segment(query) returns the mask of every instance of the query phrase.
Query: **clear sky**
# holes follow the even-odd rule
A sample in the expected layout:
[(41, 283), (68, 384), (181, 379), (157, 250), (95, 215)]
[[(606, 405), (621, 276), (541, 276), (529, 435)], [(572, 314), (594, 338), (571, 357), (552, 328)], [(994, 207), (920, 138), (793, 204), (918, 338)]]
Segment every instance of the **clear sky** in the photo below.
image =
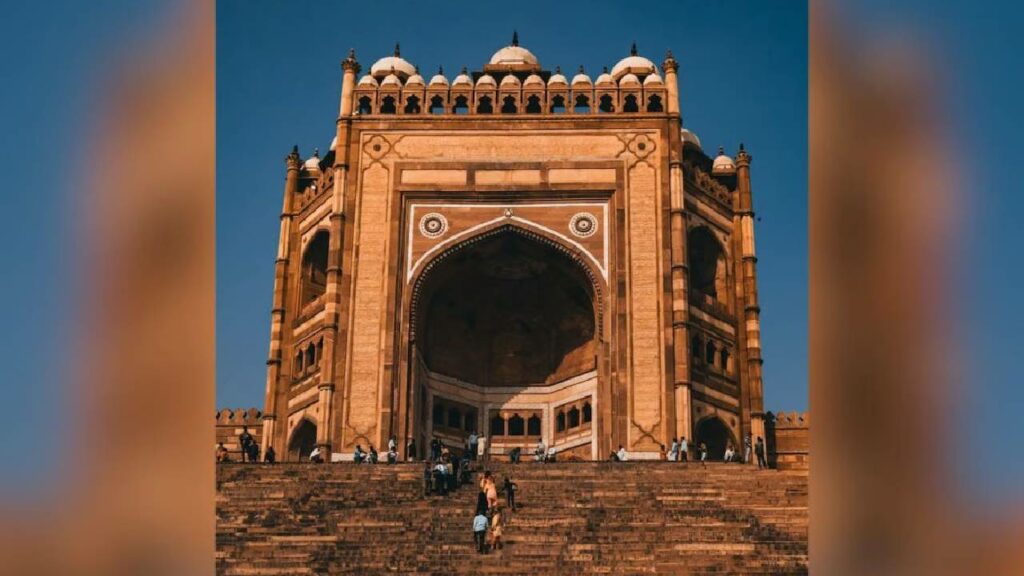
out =
[(402, 56), (418, 66), (428, 79), (441, 64), (450, 79), (464, 66), (477, 70), (518, 31), (521, 45), (531, 50), (546, 69), (572, 72), (581, 64), (592, 77), (626, 56), (634, 39), (641, 54), (660, 64), (669, 48), (680, 63), (680, 93), (684, 125), (698, 134), (707, 152), (722, 145), (732, 154), (742, 141), (754, 158), (752, 168), (755, 208), (761, 220), (756, 228), (765, 364), (766, 409), (807, 410), (807, 12), (801, 2), (664, 2), (643, 3), (587, 2), (572, 8), (563, 3), (464, 3), (444, 9), (439, 4), (403, 2), (382, 5), (373, 3), (221, 2), (218, 9), (217, 276), (218, 407), (263, 407), (273, 277), (286, 152), (296, 143), (305, 157), (316, 147), (326, 152), (333, 137), (341, 84), (340, 62), (353, 47), (364, 70), (401, 43)]

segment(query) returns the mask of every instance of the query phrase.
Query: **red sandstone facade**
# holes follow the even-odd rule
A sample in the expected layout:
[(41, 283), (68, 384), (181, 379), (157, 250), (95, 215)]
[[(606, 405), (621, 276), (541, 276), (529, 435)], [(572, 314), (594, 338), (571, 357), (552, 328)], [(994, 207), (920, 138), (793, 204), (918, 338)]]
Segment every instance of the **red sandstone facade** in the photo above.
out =
[(676, 435), (707, 442), (713, 457), (720, 457), (725, 443), (765, 435), (750, 156), (741, 144), (736, 158), (706, 155), (695, 135), (682, 128), (676, 63), (670, 53), (659, 68), (635, 52), (593, 82), (582, 70), (572, 78), (546, 70), (515, 39), (478, 72), (463, 72), (450, 82), (440, 73), (427, 82), (399, 54), (379, 60), (363, 78), (353, 53), (345, 61), (336, 137), (327, 154), (302, 160), (295, 149), (288, 157), (276, 267), (262, 444), (273, 444), (280, 459), (297, 459), (316, 445), (336, 459), (347, 459), (356, 444), (382, 446), (395, 435), (402, 453), (411, 438), (422, 450), (434, 436), (458, 448), (472, 430), (486, 436), (497, 454), (540, 441), (583, 459), (600, 459), (622, 444), (634, 458), (654, 458)]

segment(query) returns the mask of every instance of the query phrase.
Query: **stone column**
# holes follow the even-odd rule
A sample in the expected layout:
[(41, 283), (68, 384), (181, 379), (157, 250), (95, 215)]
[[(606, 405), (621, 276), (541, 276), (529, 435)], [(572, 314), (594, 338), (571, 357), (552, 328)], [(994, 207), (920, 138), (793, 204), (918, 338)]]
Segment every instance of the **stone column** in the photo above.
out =
[(668, 96), (668, 111), (671, 117), (669, 158), (670, 176), (671, 287), (672, 301), (672, 326), (673, 378), (671, 396), (675, 419), (675, 435), (691, 438), (691, 396), (689, 366), (688, 327), (688, 275), (682, 163), (681, 120), (679, 113), (677, 78), (678, 65), (669, 52), (663, 65)]
[(324, 355), (321, 360), (320, 377), (318, 392), (319, 425), (317, 431), (317, 443), (326, 459), (330, 459), (333, 447), (340, 447), (340, 439), (334, 438), (336, 415), (335, 396), (336, 380), (339, 373), (336, 359), (339, 354), (340, 290), (346, 194), (347, 190), (349, 137), (355, 79), (360, 67), (355, 58), (354, 50), (350, 50), (348, 57), (342, 62), (343, 80), (336, 137), (337, 142), (334, 152), (334, 174), (332, 190), (327, 274), (325, 298)]
[(752, 443), (756, 442), (757, 437), (765, 437), (762, 370), (763, 360), (761, 354), (759, 308), (757, 289), (756, 264), (757, 260), (755, 250), (750, 168), (751, 157), (740, 143), (740, 148), (736, 158), (737, 175), (738, 211), (740, 226), (744, 305), (743, 311), (748, 379), (749, 406)]
[[(267, 365), (267, 375), (265, 405), (261, 443), (261, 453), (265, 454), (267, 447), (274, 444), (278, 415), (278, 398), (285, 392), (278, 389), (282, 371), (282, 333), (285, 311), (284, 301), (292, 217), (292, 207), (298, 184), (298, 175), (301, 165), (301, 159), (296, 145), (285, 160), (287, 168), (282, 210), (280, 218), (279, 244), (275, 264), (274, 292), (271, 315), (271, 339)], [(275, 446), (275, 451), (283, 456), (287, 451), (283, 442)]]

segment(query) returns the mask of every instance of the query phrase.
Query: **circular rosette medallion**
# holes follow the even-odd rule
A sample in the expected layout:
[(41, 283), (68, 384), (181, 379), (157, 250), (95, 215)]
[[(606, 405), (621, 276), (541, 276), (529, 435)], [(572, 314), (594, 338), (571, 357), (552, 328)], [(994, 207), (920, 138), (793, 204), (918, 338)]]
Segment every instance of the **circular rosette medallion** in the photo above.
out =
[(420, 233), (427, 238), (437, 238), (443, 235), (448, 230), (448, 223), (444, 216), (438, 213), (430, 213), (425, 215), (420, 219), (419, 226)]
[(598, 226), (596, 218), (592, 215), (588, 213), (578, 213), (571, 218), (569, 225), (570, 231), (575, 235), (579, 237), (588, 237), (596, 233)]

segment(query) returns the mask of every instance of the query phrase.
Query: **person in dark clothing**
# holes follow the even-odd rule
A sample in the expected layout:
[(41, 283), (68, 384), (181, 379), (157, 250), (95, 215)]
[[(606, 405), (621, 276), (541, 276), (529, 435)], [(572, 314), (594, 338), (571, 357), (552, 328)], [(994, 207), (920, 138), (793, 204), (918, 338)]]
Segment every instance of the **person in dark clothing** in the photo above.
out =
[(755, 453), (757, 458), (758, 464), (758, 469), (764, 468), (768, 468), (765, 456), (765, 447), (763, 439), (760, 435), (757, 439), (755, 446)]
[(406, 458), (410, 461), (415, 461), (417, 457), (417, 450), (415, 438), (410, 440), (407, 449), (407, 454)]
[(254, 441), (252, 436), (249, 432), (247, 426), (243, 426), (243, 430), (239, 437), (243, 461), (249, 461), (249, 453), (250, 446)]
[(512, 481), (510, 476), (505, 476), (503, 482), (503, 489), (505, 493), (507, 506), (514, 511), (516, 508), (515, 495), (518, 488), (516, 483)]
[(264, 462), (273, 464), (276, 460), (276, 455), (274, 450), (272, 446), (268, 446), (264, 456)]
[(425, 462), (423, 475), (424, 485), (424, 498), (430, 495), (432, 491), (432, 480), (433, 476), (431, 464)]
[(481, 489), (478, 491), (478, 495), (476, 507), (476, 511), (479, 515), (479, 513), (484, 513), (488, 510), (487, 497), (485, 491)]
[(250, 462), (255, 463), (259, 462), (259, 456), (260, 448), (258, 444), (254, 441), (250, 441), (248, 448), (248, 457)]
[(379, 455), (373, 444), (369, 444), (369, 463), (373, 464), (377, 464), (379, 459)]
[(441, 448), (440, 443), (438, 439), (434, 438), (431, 442), (430, 446), (431, 454), (431, 461), (436, 461), (440, 458)]

